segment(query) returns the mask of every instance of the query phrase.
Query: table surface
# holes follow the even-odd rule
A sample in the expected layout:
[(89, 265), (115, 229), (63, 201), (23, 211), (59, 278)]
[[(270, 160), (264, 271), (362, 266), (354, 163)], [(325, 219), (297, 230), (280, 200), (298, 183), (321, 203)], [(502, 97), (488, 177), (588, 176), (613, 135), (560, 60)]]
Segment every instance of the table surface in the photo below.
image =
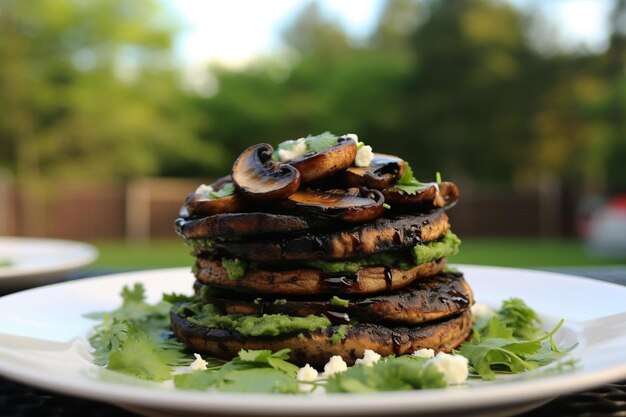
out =
[[(89, 416), (126, 417), (134, 414), (111, 405), (58, 394), (17, 383), (0, 377), (0, 417), (30, 417), (35, 416), (58, 417)], [(591, 416), (600, 417), (610, 417), (626, 416), (626, 380), (602, 386), (596, 389), (560, 397), (540, 408), (522, 415), (526, 417), (546, 417), (550, 416), (575, 417)], [(626, 285), (626, 267), (578, 267), (576, 268), (554, 268), (550, 270)], [(78, 273), (68, 276), (67, 280), (96, 276), (117, 271), (105, 270), (94, 270)]]

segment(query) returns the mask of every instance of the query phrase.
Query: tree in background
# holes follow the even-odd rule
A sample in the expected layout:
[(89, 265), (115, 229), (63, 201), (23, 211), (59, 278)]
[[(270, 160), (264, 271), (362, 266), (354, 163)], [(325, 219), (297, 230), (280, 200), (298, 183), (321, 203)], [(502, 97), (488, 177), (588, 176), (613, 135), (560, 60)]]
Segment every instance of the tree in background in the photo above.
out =
[(0, 0), (0, 164), (12, 168), (19, 179), (65, 178), (106, 180), (158, 173), (179, 172), (181, 165), (188, 163), (205, 166), (218, 165), (221, 149), (219, 145), (199, 142), (191, 131), (195, 121), (178, 82), (179, 77), (170, 57), (171, 42), (176, 28), (155, 0), (145, 0), (129, 2), (121, 0), (66, 1), (42, 0)]
[(354, 132), (376, 149), (406, 156), (419, 176), (428, 181), (438, 169), (446, 176), (500, 184), (535, 184), (548, 178), (598, 191), (624, 189), (626, 182), (626, 170), (621, 160), (626, 151), (626, 85), (624, 78), (626, 50), (626, 0), (616, 0), (610, 46), (606, 52), (586, 53), (545, 52), (532, 41), (533, 16), (523, 13), (504, 0), (388, 0), (373, 33), (366, 39), (352, 39), (338, 22), (326, 16), (314, 0), (283, 30), (286, 53), (258, 60), (243, 69), (207, 67), (220, 85), (214, 97), (199, 97), (180, 88), (180, 69), (172, 62), (171, 45), (177, 28), (158, 1), (81, 0), (0, 0), (0, 167), (8, 167), (20, 177), (121, 179), (144, 175), (214, 176), (227, 171), (232, 161), (246, 146), (262, 141), (273, 143), (327, 130), (339, 133)]

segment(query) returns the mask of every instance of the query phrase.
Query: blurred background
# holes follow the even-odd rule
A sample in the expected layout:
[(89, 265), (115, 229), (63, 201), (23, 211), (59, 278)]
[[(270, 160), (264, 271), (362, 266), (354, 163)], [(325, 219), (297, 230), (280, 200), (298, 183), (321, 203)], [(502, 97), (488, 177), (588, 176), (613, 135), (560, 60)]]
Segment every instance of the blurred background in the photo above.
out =
[(462, 202), (450, 212), (455, 230), (465, 241), (457, 261), (499, 265), (542, 266), (626, 264), (626, 0), (373, 0), (313, 1), (305, 0), (202, 2), (187, 0), (0, 0), (0, 235), (69, 238), (95, 243), (102, 253), (97, 265), (129, 268), (191, 264), (185, 248), (173, 233), (173, 220), (186, 195), (200, 185), (228, 172), (235, 157), (247, 146), (263, 141), (273, 143), (328, 131), (338, 134), (353, 132), (377, 151), (401, 155), (410, 162), (419, 180), (431, 181), (439, 170), (445, 179), (460, 184)]

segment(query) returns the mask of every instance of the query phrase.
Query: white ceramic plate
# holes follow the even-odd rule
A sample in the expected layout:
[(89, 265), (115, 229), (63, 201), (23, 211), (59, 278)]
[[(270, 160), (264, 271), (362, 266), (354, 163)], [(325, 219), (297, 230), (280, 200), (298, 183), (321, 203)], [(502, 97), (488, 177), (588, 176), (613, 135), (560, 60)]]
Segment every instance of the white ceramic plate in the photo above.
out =
[(90, 362), (85, 337), (94, 323), (83, 317), (83, 313), (115, 309), (120, 302), (118, 294), (123, 285), (141, 282), (146, 286), (150, 302), (158, 300), (162, 292), (191, 292), (193, 277), (187, 268), (146, 271), (64, 283), (29, 290), (0, 298), (0, 374), (24, 383), (72, 395), (110, 402), (142, 414), (155, 416), (176, 415), (240, 415), (272, 416), (305, 415), (327, 416), (350, 415), (369, 416), (410, 414), (415, 415), (513, 415), (537, 406), (559, 395), (626, 378), (626, 287), (561, 274), (491, 267), (461, 266), (479, 301), (497, 308), (502, 300), (513, 296), (520, 297), (543, 315), (549, 326), (561, 317), (566, 319), (566, 324), (557, 335), (557, 341), (566, 346), (578, 341), (578, 347), (567, 357), (581, 360), (574, 371), (561, 374), (530, 373), (521, 377), (504, 378), (488, 383), (477, 382), (466, 386), (446, 389), (372, 394), (313, 396), (263, 395), (181, 391), (150, 383), (145, 383), (102, 370)]
[(0, 290), (11, 289), (21, 289), (52, 282), (57, 279), (90, 263), (96, 259), (98, 253), (95, 247), (85, 243), (63, 240), (35, 238), (5, 237), (0, 237)]

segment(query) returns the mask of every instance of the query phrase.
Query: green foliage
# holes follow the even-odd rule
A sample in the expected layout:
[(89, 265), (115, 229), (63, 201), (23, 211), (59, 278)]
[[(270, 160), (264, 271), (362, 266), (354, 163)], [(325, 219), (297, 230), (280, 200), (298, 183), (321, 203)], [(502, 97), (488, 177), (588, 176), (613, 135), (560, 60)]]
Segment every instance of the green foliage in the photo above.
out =
[(352, 393), (362, 393), (384, 391), (393, 391), (432, 388), (442, 388), (447, 385), (443, 375), (435, 365), (427, 364), (425, 359), (410, 356), (403, 356), (399, 357), (390, 357), (377, 362), (371, 367), (359, 364), (349, 368), (346, 372), (335, 374), (328, 379), (325, 391), (333, 393), (347, 392)]
[(563, 324), (563, 319), (548, 333), (538, 327), (539, 320), (537, 314), (526, 305), (522, 300), (513, 298), (504, 302), (502, 308), (491, 319), (475, 324), (472, 339), (468, 342), (463, 343), (458, 352), (467, 358), (470, 365), (477, 375), (486, 380), (493, 380), (497, 373), (518, 373), (535, 369), (540, 366), (546, 365), (562, 357), (577, 345), (574, 345), (563, 349), (556, 345), (552, 337)]
[(210, 388), (222, 391), (254, 393), (299, 393), (296, 377), (299, 367), (287, 362), (289, 349), (285, 349), (274, 353), (268, 350), (241, 350), (237, 358), (218, 367), (204, 371), (199, 371), (188, 374), (182, 374), (174, 376), (174, 382), (177, 388), (195, 390), (205, 390)]
[(2, 1), (0, 25), (0, 138), (0, 164), (14, 169), (20, 179), (35, 178), (39, 175), (46, 178), (125, 178), (140, 175), (175, 172), (182, 166), (215, 167), (220, 164), (221, 146), (200, 141), (193, 131), (197, 118), (188, 106), (186, 94), (180, 87), (170, 51), (177, 25), (154, 0), (140, 0), (130, 4), (121, 0), (67, 1), (34, 0), (30, 1)]
[(504, 301), (497, 313), (499, 320), (506, 326), (511, 329), (513, 336), (520, 338), (531, 339), (537, 337), (537, 333), (542, 331), (538, 327), (541, 321), (536, 312), (532, 309), (522, 300), (518, 298), (511, 298)]
[[(227, 172), (233, 159), (248, 145), (264, 141), (274, 144), (326, 128), (339, 134), (355, 132), (377, 151), (401, 155), (411, 161), (417, 178), (425, 178), (441, 168), (453, 179), (464, 177), (481, 181), (526, 184), (552, 178), (593, 189), (618, 191), (626, 180), (621, 156), (626, 150), (626, 119), (620, 116), (626, 108), (626, 83), (623, 78), (625, 37), (615, 24), (607, 50), (590, 53), (545, 52), (545, 46), (534, 41), (542, 22), (530, 12), (522, 12), (506, 2), (480, 0), (386, 1), (375, 30), (368, 39), (352, 40), (337, 21), (325, 15), (316, 3), (308, 4), (284, 31), (283, 38), (291, 53), (257, 60), (245, 68), (231, 69), (215, 65), (208, 69), (218, 85), (215, 96), (200, 96), (181, 88), (181, 72), (172, 55), (172, 41), (180, 28), (157, 0), (126, 2), (122, 0), (66, 1), (2, 1), (0, 25), (0, 166), (16, 173), (18, 178), (45, 178), (53, 180), (72, 178), (124, 179), (144, 175), (216, 176)], [(408, 192), (417, 192), (420, 186), (407, 178), (399, 185)], [(614, 16), (624, 15), (625, 3), (617, 2)]]
[(207, 195), (212, 199), (217, 199), (228, 196), (233, 195), (235, 192), (235, 187), (233, 183), (226, 183), (220, 190), (211, 192)]
[(418, 181), (413, 175), (413, 171), (408, 162), (405, 171), (401, 177), (399, 178), (394, 186), (406, 192), (407, 194), (412, 195), (416, 194), (420, 191), (424, 190), (427, 185)]
[(160, 381), (168, 379), (174, 366), (187, 364), (191, 361), (183, 353), (184, 347), (173, 338), (172, 333), (169, 329), (169, 311), (172, 305), (165, 300), (182, 299), (180, 295), (164, 295), (163, 300), (155, 304), (149, 304), (145, 302), (145, 291), (143, 285), (138, 283), (131, 287), (124, 287), (121, 293), (122, 305), (116, 310), (106, 313), (90, 313), (86, 317), (102, 320), (94, 328), (94, 332), (89, 340), (95, 350), (93, 354), (95, 363), (113, 370), (145, 379)]

